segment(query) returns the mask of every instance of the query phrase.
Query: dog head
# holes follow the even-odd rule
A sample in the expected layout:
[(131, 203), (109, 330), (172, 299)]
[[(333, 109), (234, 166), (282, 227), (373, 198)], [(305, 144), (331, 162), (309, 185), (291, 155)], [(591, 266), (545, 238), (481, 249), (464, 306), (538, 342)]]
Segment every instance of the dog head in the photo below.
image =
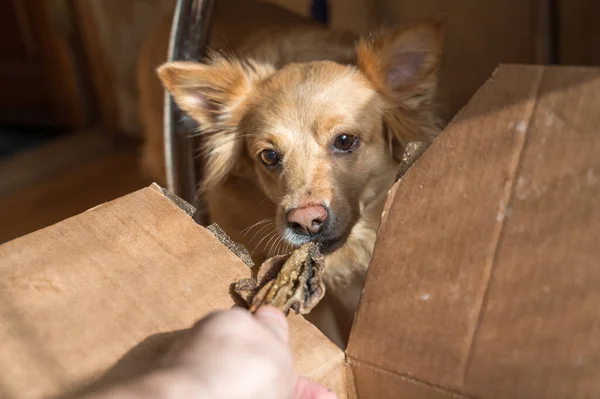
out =
[(443, 43), (443, 21), (425, 20), (359, 40), (356, 46), (355, 59), (351, 64), (322, 61), (289, 64), (277, 70), (273, 64), (218, 55), (206, 64), (172, 62), (159, 68), (160, 79), (181, 108), (198, 123), (204, 136), (205, 168), (204, 187), (208, 188), (224, 180), (236, 166), (243, 165), (251, 170), (262, 190), (277, 206), (276, 220), (281, 233), (289, 244), (297, 246), (309, 241), (321, 242), (324, 253), (333, 251), (345, 242), (353, 227), (373, 204), (382, 201), (393, 181), (405, 146), (409, 141), (430, 141), (438, 131), (432, 106)]

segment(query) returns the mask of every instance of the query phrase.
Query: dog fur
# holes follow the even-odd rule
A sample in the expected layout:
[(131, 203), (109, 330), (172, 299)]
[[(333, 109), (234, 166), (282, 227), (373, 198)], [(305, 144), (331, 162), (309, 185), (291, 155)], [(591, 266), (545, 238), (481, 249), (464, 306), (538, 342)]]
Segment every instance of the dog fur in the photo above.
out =
[[(160, 80), (183, 111), (197, 122), (203, 139), (202, 155), (205, 161), (205, 175), (200, 189), (205, 197), (212, 222), (216, 222), (235, 240), (248, 247), (257, 263), (274, 254), (289, 250), (308, 240), (324, 242), (327, 297), (309, 318), (335, 342), (345, 346), (370, 259), (387, 193), (393, 183), (406, 143), (413, 141), (431, 142), (440, 131), (434, 102), (443, 46), (444, 22), (437, 19), (424, 19), (362, 38), (309, 24), (264, 30), (241, 42), (236, 48), (212, 53), (204, 63), (177, 62), (167, 63), (158, 68)], [(291, 210), (314, 206), (327, 209), (327, 228), (315, 236), (299, 235), (289, 228), (288, 217)], [(155, 143), (147, 146), (146, 159), (162, 160), (161, 147)], [(267, 166), (261, 158), (266, 150), (274, 151), (278, 158), (278, 164)], [(351, 138), (353, 147), (341, 150), (335, 145), (341, 134)]]

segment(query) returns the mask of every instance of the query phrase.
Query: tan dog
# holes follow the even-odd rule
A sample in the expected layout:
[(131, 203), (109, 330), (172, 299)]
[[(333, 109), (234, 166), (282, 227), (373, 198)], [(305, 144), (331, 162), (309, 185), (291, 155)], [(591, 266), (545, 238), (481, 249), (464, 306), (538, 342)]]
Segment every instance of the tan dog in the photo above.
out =
[(312, 315), (313, 321), (333, 340), (343, 347), (357, 306), (388, 190), (393, 183), (405, 145), (412, 140), (431, 141), (440, 130), (434, 111), (433, 101), (443, 45), (443, 21), (427, 19), (355, 41), (351, 35), (314, 27), (293, 28), (261, 33), (238, 47), (235, 54), (214, 53), (206, 64), (178, 62), (165, 64), (157, 70), (164, 85), (184, 112), (197, 122), (204, 137), (205, 177), (202, 185), (212, 220), (222, 226), (230, 236), (250, 249), (256, 262), (309, 241), (319, 242), (326, 257), (326, 279), (328, 294), (320, 309)]

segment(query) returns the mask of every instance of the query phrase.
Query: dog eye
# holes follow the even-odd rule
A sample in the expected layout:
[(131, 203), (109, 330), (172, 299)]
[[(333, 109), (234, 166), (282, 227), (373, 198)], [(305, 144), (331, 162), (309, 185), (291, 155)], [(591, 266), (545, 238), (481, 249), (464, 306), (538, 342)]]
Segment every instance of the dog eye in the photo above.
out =
[(269, 166), (273, 166), (280, 162), (280, 157), (278, 153), (273, 150), (269, 149), (267, 150), (263, 150), (260, 154), (261, 161), (266, 165)]
[(356, 136), (344, 134), (341, 134), (334, 139), (333, 145), (336, 150), (345, 151), (349, 151), (354, 148), (355, 148), (358, 143), (358, 139)]

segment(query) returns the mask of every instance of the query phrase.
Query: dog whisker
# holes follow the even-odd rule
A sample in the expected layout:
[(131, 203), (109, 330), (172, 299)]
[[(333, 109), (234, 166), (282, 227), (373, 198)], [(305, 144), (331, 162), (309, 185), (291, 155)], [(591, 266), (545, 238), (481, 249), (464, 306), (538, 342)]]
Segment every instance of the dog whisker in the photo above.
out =
[[(266, 253), (268, 254), (272, 253), (271, 252), (269, 248), (269, 244), (272, 242), (276, 242), (278, 237), (278, 235), (277, 234), (273, 234), (273, 237), (267, 241), (266, 245), (265, 243)], [(273, 241), (274, 240), (276, 241)], [(271, 247), (272, 249), (272, 246)]]
[(272, 246), (271, 250), (269, 252), (270, 256), (274, 256), (277, 255), (277, 249), (281, 240), (281, 236), (279, 235)]
[(268, 230), (273, 227), (273, 223), (272, 222), (268, 222), (270, 223), (267, 223), (263, 226), (258, 229), (253, 235), (249, 242), (250, 243), (253, 241), (256, 236)]
[(278, 251), (279, 254), (284, 254), (290, 252), (290, 248), (288, 243), (282, 238), (281, 243), (281, 247)]
[(245, 236), (254, 228), (265, 223), (267, 223), (273, 221), (274, 218), (272, 217), (268, 217), (270, 218), (266, 218), (250, 226), (241, 231), (240, 234), (242, 234)]
[(259, 228), (251, 237), (249, 241), (250, 244), (253, 240), (254, 240), (256, 236), (266, 229), (268, 229), (270, 223), (266, 223), (266, 224), (260, 227)]
[(282, 197), (266, 197), (260, 201), (258, 205), (258, 206), (262, 205), (265, 201), (269, 200), (274, 203), (283, 199)]
[(257, 244), (258, 245), (255, 245), (253, 250), (251, 256), (253, 256), (254, 252), (259, 248), (264, 241), (265, 240), (269, 238), (273, 235), (273, 232), (269, 232), (268, 234), (265, 234)]
[(268, 252), (272, 255), (270, 256), (275, 256), (279, 253), (277, 253), (277, 248), (279, 248), (279, 244), (281, 244), (281, 235), (280, 237), (279, 235), (273, 244), (271, 251)]
[(274, 227), (275, 225), (274, 221), (270, 221), (266, 223), (263, 226), (258, 229), (257, 233), (259, 234), (266, 231), (267, 230)]
[(289, 246), (288, 244), (282, 236), (280, 242), (280, 247), (277, 252), (279, 254), (284, 254), (288, 252), (289, 252)]
[(290, 252), (289, 245), (283, 238), (284, 237), (281, 237), (279, 247), (280, 245), (280, 249), (278, 246), (276, 253), (277, 255), (282, 254), (284, 254)]
[(251, 257), (253, 256), (255, 251), (259, 248), (263, 241), (268, 238), (277, 233), (274, 231), (271, 232), (271, 233), (264, 236), (255, 247), (253, 251), (252, 252)]
[(275, 255), (279, 255), (281, 250), (285, 245), (285, 243), (282, 236), (280, 236), (278, 244), (275, 251)]

